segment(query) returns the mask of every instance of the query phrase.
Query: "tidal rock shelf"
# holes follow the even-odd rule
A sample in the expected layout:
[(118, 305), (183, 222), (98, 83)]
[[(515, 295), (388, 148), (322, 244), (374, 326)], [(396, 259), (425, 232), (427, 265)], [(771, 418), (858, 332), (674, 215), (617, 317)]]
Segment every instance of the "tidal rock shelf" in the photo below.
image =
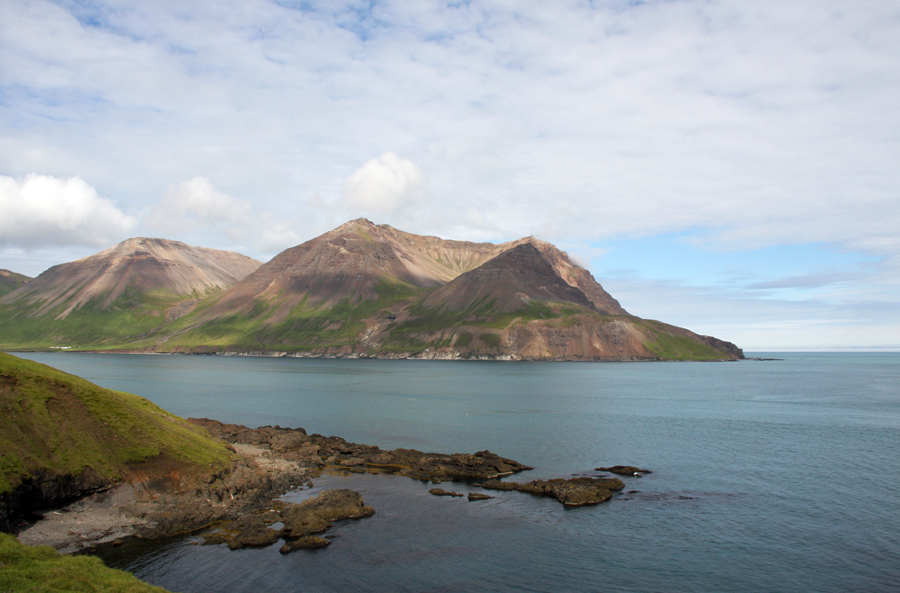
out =
[(233, 445), (249, 445), (268, 449), (271, 455), (310, 469), (332, 469), (363, 473), (388, 473), (433, 482), (490, 480), (532, 469), (528, 466), (485, 450), (472, 454), (456, 453), (452, 454), (426, 453), (412, 449), (382, 450), (376, 446), (351, 443), (340, 437), (307, 434), (305, 430), (268, 426), (252, 429), (240, 425), (223, 423), (208, 419), (188, 419), (192, 423), (205, 428), (213, 435)]
[(219, 524), (215, 530), (204, 535), (205, 545), (212, 545), (226, 543), (231, 550), (247, 547), (266, 547), (284, 538), (285, 542), (280, 550), (283, 554), (300, 549), (313, 549), (327, 546), (331, 541), (318, 535), (328, 530), (334, 521), (370, 517), (376, 512), (373, 508), (365, 505), (360, 494), (354, 491), (345, 489), (325, 490), (314, 497), (297, 504), (275, 501), (273, 508), (262, 512), (243, 516), (235, 520)]
[[(523, 483), (501, 481), (497, 479), (533, 468), (484, 450), (470, 454), (457, 453), (453, 454), (425, 453), (411, 449), (382, 450), (375, 446), (351, 443), (340, 437), (327, 437), (316, 434), (310, 435), (302, 428), (284, 428), (277, 426), (266, 426), (254, 429), (207, 419), (190, 419), (191, 422), (205, 428), (214, 436), (221, 438), (236, 447), (258, 447), (268, 451), (270, 455), (319, 472), (325, 470), (358, 473), (390, 473), (439, 484), (446, 481), (459, 481), (489, 490), (510, 490), (551, 497), (568, 506), (595, 505), (610, 499), (613, 491), (622, 490), (624, 483), (616, 478), (580, 477), (539, 480)], [(637, 476), (650, 471), (631, 466), (619, 465), (595, 470), (630, 476)], [(437, 496), (462, 497), (462, 494), (433, 487), (429, 492)], [(482, 493), (473, 493), (468, 500), (483, 500), (491, 497)]]

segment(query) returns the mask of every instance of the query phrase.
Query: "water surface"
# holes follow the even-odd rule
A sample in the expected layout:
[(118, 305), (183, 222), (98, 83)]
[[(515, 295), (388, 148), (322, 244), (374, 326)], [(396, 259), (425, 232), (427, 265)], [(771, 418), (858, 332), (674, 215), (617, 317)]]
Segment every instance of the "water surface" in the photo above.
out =
[(900, 354), (777, 354), (781, 361), (721, 363), (521, 363), (283, 359), (182, 356), (23, 354), (108, 387), (139, 394), (181, 416), (203, 416), (253, 426), (280, 424), (387, 448), (404, 447), (443, 452), (488, 450), (536, 467), (516, 480), (572, 476), (602, 465), (631, 464), (653, 469), (652, 475), (627, 480), (625, 492), (602, 506), (567, 509), (555, 501), (512, 492), (481, 502), (430, 496), (427, 484), (403, 478), (378, 476), (322, 477), (312, 492), (291, 493), (291, 497), (307, 496), (326, 486), (358, 489), (377, 512), (373, 518), (342, 523), (330, 532), (337, 536), (328, 549), (281, 556), (277, 547), (233, 552), (222, 546), (197, 546), (198, 537), (126, 546), (107, 553), (107, 562), (174, 591), (601, 591), (894, 591), (900, 589), (900, 460)]

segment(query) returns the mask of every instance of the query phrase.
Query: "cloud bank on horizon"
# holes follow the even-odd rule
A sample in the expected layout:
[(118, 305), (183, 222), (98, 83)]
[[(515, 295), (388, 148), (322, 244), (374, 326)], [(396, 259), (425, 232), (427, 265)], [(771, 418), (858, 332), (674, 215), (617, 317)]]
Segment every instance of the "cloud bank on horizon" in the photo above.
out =
[(900, 346), (900, 38), (900, 3), (832, 0), (732, 3), (699, 0), (536, 3), (338, 2), (249, 0), (226, 6), (210, 3), (57, 2), (4, 0), (0, 14), (0, 266), (31, 274), (134, 235), (166, 236), (199, 245), (232, 249), (263, 259), (359, 215), (413, 232), (458, 239), (499, 241), (534, 234), (576, 254), (630, 311), (735, 341), (745, 347)]

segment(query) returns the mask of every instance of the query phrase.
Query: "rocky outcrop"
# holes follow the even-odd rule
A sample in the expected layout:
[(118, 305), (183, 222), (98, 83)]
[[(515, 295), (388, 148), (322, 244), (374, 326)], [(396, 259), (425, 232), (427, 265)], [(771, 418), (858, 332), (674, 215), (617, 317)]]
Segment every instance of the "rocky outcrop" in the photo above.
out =
[(567, 479), (538, 480), (522, 484), (514, 482), (503, 482), (492, 479), (479, 485), (484, 489), (516, 491), (539, 495), (552, 497), (567, 506), (579, 506), (597, 504), (610, 499), (613, 491), (621, 490), (625, 485), (616, 478), (604, 478), (576, 477)]
[(427, 481), (480, 480), (496, 478), (527, 470), (531, 468), (513, 460), (501, 457), (489, 451), (480, 451), (473, 454), (457, 453), (453, 454), (427, 453), (412, 449), (382, 450), (376, 446), (351, 443), (340, 437), (326, 437), (318, 434), (308, 435), (305, 430), (267, 426), (255, 429), (206, 419), (188, 419), (192, 423), (205, 428), (212, 434), (232, 444), (247, 444), (267, 447), (275, 454), (287, 460), (296, 462), (303, 467), (322, 469), (327, 468), (353, 472), (390, 473)]
[(633, 476), (639, 476), (643, 474), (653, 473), (649, 470), (643, 469), (633, 466), (614, 465), (616, 466), (595, 468), (595, 471), (606, 471), (620, 475)]
[(376, 512), (373, 508), (365, 505), (360, 494), (349, 489), (325, 490), (314, 497), (297, 504), (275, 501), (274, 508), (256, 513), (243, 515), (237, 519), (219, 524), (215, 530), (204, 535), (205, 544), (227, 544), (230, 549), (238, 549), (246, 547), (266, 547), (284, 538), (285, 542), (280, 551), (286, 553), (300, 549), (311, 549), (327, 546), (330, 541), (317, 535), (328, 530), (334, 521), (369, 517)]
[(248, 514), (253, 514), (268, 506), (273, 499), (296, 487), (309, 483), (306, 469), (294, 464), (284, 464), (273, 467), (266, 467), (252, 458), (243, 457), (228, 470), (210, 477), (206, 482), (194, 484), (180, 492), (164, 486), (157, 489), (147, 487), (127, 509), (129, 513), (147, 522), (135, 531), (135, 535), (148, 540), (189, 532), (219, 521), (234, 519)]
[(437, 496), (464, 497), (464, 495), (460, 493), (453, 491), (448, 491), (441, 488), (433, 488), (429, 490), (430, 494)]

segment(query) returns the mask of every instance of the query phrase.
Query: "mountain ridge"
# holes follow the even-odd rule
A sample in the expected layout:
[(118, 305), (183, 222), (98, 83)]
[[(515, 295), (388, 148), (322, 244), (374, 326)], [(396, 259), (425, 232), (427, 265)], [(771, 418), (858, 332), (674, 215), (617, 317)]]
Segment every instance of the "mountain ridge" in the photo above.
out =
[[(744, 355), (734, 344), (629, 314), (590, 274), (552, 244), (530, 237), (499, 244), (447, 240), (432, 236), (417, 235), (358, 218), (282, 252), (228, 287), (201, 298), (183, 296), (165, 301), (165, 322), (148, 323), (138, 308), (109, 335), (70, 334), (67, 346), (149, 352), (251, 354), (332, 357), (573, 360), (738, 359)], [(81, 284), (60, 282), (43, 297), (78, 294)], [(8, 294), (0, 303), (21, 300), (22, 294), (41, 295), (41, 290)], [(81, 309), (55, 307), (58, 324), (70, 321), (64, 313)], [(31, 332), (23, 322), (14, 342), (19, 343)], [(10, 306), (0, 306), (0, 322), (10, 318)], [(72, 263), (84, 268), (91, 258)], [(65, 335), (51, 327), (48, 336)], [(102, 307), (106, 301), (100, 300), (91, 306)]]
[(205, 300), (235, 283), (262, 263), (238, 253), (193, 246), (173, 240), (138, 237), (129, 239), (91, 256), (51, 267), (36, 278), (0, 298), (0, 347), (8, 348), (23, 345), (33, 347), (117, 344), (154, 330), (188, 313)]
[(33, 279), (33, 278), (5, 269), (0, 269), (0, 297), (19, 288)]

